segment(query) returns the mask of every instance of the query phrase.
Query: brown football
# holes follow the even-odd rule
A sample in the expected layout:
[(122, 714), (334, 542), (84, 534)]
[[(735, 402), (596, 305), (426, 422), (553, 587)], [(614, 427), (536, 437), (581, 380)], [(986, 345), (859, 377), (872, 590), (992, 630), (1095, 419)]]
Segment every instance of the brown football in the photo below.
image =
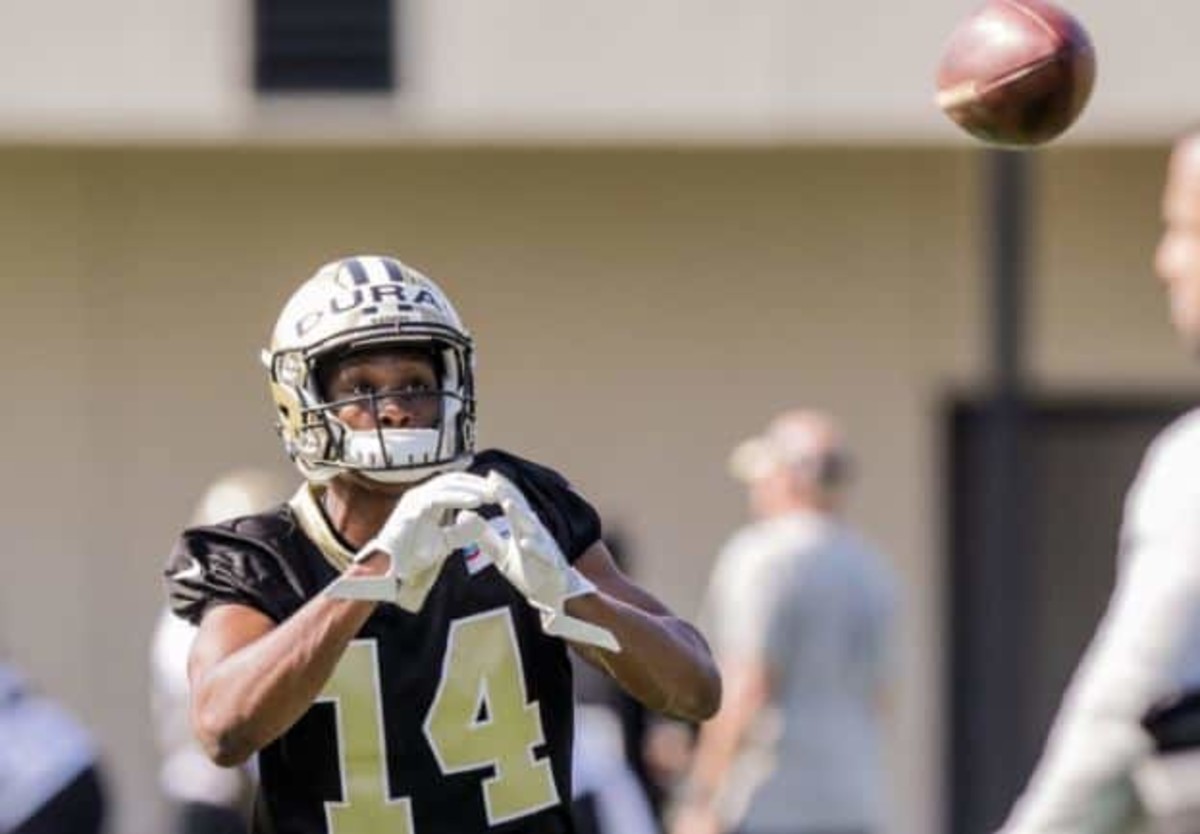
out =
[(1095, 57), (1091, 40), (1082, 25), (1068, 12), (1044, 0), (989, 0), (951, 33), (937, 72), (937, 104), (947, 116), (971, 134), (990, 143), (1008, 146), (1036, 146), (1055, 138), (1073, 124), (1088, 102), (1095, 78)]

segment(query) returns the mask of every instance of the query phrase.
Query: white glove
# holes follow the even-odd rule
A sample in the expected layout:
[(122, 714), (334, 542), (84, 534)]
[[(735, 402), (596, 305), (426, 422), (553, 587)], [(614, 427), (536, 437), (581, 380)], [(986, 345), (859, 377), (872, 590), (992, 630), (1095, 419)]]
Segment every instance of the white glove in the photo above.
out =
[[(563, 609), (568, 599), (597, 591), (592, 583), (568, 563), (556, 541), (542, 523), (517, 487), (497, 472), (493, 471), (486, 477), (491, 501), (500, 505), (508, 521), (512, 536), (504, 537), (491, 527), (475, 528), (481, 549), (488, 554), (505, 577), (541, 613), (543, 630), (546, 634), (601, 647), (613, 652), (620, 652), (620, 646), (611, 632), (600, 626), (567, 615)], [(469, 525), (476, 514), (466, 511), (461, 518), (461, 524)]]
[(488, 483), (479, 476), (458, 472), (439, 475), (406, 491), (379, 532), (354, 557), (354, 562), (361, 562), (378, 550), (391, 557), (387, 572), (377, 576), (341, 576), (324, 590), (330, 597), (391, 602), (412, 613), (418, 613), (438, 577), (444, 560), (456, 549), (479, 539), (486, 524), (474, 512), (445, 525), (446, 516), (450, 513), (479, 506), (486, 501)]

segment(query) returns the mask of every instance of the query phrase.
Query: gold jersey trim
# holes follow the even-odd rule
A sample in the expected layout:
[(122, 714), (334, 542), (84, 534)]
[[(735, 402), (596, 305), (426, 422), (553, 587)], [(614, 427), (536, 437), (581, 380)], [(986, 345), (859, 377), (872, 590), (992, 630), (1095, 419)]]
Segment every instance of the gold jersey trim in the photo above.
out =
[(344, 545), (331, 527), (319, 501), (323, 488), (314, 484), (304, 483), (288, 502), (302, 530), (316, 545), (326, 560), (341, 573), (351, 565), (355, 554)]

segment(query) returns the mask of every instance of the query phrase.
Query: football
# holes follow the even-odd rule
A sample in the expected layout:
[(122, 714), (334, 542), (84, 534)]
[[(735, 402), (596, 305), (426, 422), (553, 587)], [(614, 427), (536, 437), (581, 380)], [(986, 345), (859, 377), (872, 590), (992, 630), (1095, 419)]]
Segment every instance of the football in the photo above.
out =
[(992, 144), (1013, 147), (1035, 146), (1053, 140), (1073, 124), (1087, 104), (1095, 79), (1095, 57), (1091, 40), (1080, 22), (1066, 11), (1044, 0), (989, 0), (956, 28), (947, 41), (937, 72), (936, 104), (948, 117), (973, 136)]

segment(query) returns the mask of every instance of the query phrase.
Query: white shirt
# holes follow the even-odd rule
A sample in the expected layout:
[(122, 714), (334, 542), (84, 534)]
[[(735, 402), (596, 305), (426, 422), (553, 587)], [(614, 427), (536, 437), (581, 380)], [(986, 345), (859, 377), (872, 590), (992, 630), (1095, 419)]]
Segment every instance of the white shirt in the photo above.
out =
[(1163, 432), (1152, 444), (1126, 500), (1117, 583), (1101, 623), (1066, 692), (1039, 765), (1003, 830), (1004, 834), (1114, 834), (1138, 831), (1144, 816), (1134, 790), (1131, 772), (1152, 747), (1139, 722), (1150, 704), (1182, 687), (1200, 684), (1200, 410), (1194, 410)]
[(40, 809), (97, 759), (90, 735), (70, 714), (53, 702), (26, 690), (24, 679), (10, 666), (0, 663), (0, 833), (13, 830)]
[(877, 699), (888, 667), (895, 602), (893, 577), (875, 551), (842, 524), (824, 517), (798, 513), (749, 525), (733, 537), (718, 557), (708, 593), (706, 616), (718, 658), (756, 658), (768, 664), (775, 682), (768, 707), (750, 731), (751, 741), (729, 774), (746, 782), (723, 787), (723, 794), (741, 797), (746, 810), (741, 825), (747, 830), (876, 829), (884, 816), (882, 754)]
[(187, 674), (187, 662), (198, 628), (163, 608), (156, 626), (151, 648), (151, 699), (162, 760), (160, 771), (160, 785), (167, 796), (174, 801), (200, 803), (238, 809), (246, 793), (253, 770), (252, 763), (237, 769), (219, 767), (210, 761), (192, 732), (189, 714), (190, 687)]
[(628, 763), (620, 720), (615, 711), (605, 705), (577, 704), (575, 710), (574, 735), (575, 739), (572, 763), (572, 784), (575, 799), (587, 794), (593, 796), (598, 830), (603, 834), (656, 834), (659, 830), (653, 811), (637, 778)]

